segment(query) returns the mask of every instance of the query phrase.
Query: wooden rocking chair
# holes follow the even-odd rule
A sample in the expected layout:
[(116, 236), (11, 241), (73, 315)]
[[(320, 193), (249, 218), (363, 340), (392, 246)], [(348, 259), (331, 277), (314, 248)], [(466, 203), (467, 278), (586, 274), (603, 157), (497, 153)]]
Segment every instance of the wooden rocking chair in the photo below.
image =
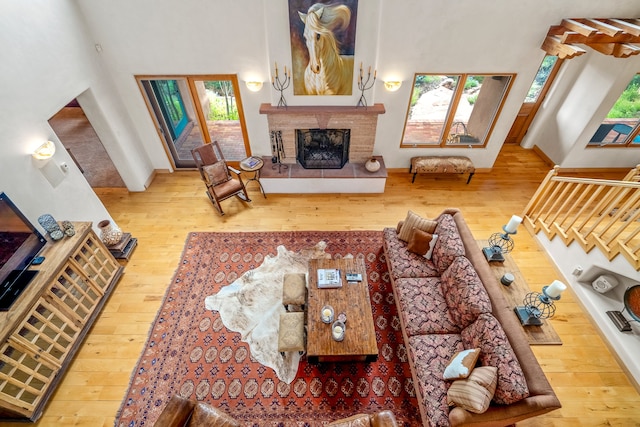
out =
[(240, 175), (240, 171), (228, 165), (225, 160), (217, 141), (190, 150), (207, 189), (206, 193), (213, 204), (220, 214), (224, 215), (220, 202), (233, 196), (235, 196), (246, 202), (252, 202), (249, 198), (244, 184)]

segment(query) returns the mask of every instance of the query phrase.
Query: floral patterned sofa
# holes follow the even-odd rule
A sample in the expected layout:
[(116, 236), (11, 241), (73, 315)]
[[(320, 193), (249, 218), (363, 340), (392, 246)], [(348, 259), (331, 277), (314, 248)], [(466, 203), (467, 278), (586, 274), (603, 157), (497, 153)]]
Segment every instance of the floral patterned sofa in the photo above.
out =
[[(432, 247), (430, 260), (412, 251), (413, 239), (410, 243), (400, 238), (400, 232), (412, 213), (395, 228), (384, 228), (384, 248), (421, 414), (424, 426), (455, 426), (462, 425), (485, 426), (504, 426), (560, 408), (561, 405), (533, 353), (517, 319), (501, 292), (500, 285), (469, 229), (460, 211), (456, 209), (447, 209), (437, 217), (434, 234), (438, 236)], [(443, 379), (443, 374), (452, 357), (460, 350), (480, 348), (479, 365), (497, 367), (497, 381), (495, 392), (487, 410), (476, 414), (459, 406), (449, 406), (447, 396), (451, 381)]]

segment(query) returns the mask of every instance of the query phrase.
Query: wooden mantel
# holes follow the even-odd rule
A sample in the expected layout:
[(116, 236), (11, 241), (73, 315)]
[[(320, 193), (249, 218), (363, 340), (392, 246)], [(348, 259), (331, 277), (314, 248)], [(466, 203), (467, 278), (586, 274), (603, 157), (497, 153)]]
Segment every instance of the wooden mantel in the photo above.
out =
[(298, 106), (278, 107), (264, 102), (260, 107), (259, 112), (261, 114), (288, 114), (292, 115), (299, 114), (303, 115), (314, 114), (384, 114), (385, 110), (384, 105), (379, 103), (366, 107), (344, 106)]

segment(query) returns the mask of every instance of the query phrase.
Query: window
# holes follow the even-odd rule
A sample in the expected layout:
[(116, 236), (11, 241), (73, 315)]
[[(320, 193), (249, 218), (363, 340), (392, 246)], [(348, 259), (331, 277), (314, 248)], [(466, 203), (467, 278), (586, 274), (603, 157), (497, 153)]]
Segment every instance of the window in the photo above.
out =
[(589, 146), (627, 147), (630, 146), (640, 147), (640, 102), (640, 74), (636, 74), (618, 99), (594, 134), (590, 139)]
[(558, 58), (557, 56), (553, 56), (547, 55), (540, 66), (533, 82), (525, 99), (524, 103), (533, 103), (537, 102), (547, 82), (551, 76)]
[(484, 147), (486, 143), (511, 84), (513, 75), (466, 74), (452, 75), (416, 74), (403, 135), (400, 147), (435, 146), (446, 147)]

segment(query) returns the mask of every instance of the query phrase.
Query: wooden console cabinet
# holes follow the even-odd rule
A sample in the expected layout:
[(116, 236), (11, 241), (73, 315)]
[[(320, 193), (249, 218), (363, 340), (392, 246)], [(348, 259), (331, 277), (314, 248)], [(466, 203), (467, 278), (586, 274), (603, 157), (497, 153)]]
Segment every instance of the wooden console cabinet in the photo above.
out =
[(90, 222), (75, 222), (76, 235), (54, 242), (48, 242), (41, 253), (46, 259), (41, 265), (31, 267), (39, 272), (8, 312), (0, 312), (0, 419), (34, 421), (39, 418), (47, 402), (122, 274), (124, 269), (92, 230)]

